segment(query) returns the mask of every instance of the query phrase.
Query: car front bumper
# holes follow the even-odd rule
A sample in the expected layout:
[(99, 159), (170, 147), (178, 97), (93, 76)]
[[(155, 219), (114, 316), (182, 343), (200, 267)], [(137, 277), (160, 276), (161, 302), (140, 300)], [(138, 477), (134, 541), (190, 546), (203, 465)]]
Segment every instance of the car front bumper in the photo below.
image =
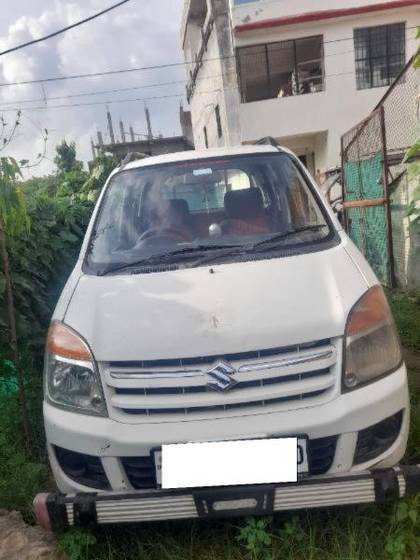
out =
[(69, 495), (57, 494), (39, 494), (34, 501), (34, 508), (37, 520), (45, 528), (59, 531), (71, 526), (83, 527), (95, 525), (130, 523), (184, 519), (223, 517), (246, 515), (265, 515), (280, 511), (290, 511), (302, 509), (373, 503), (412, 496), (420, 492), (420, 466), (404, 466), (400, 465), (392, 468), (331, 476), (327, 475), (307, 478), (297, 483), (287, 484), (245, 486), (176, 490), (150, 490), (138, 492), (119, 492), (85, 493)]
[[(396, 372), (370, 385), (346, 394), (320, 406), (289, 410), (276, 413), (182, 422), (178, 421), (168, 424), (155, 423), (141, 424), (124, 424), (108, 418), (93, 417), (62, 410), (44, 402), (44, 417), (51, 467), (60, 492), (67, 494), (97, 491), (93, 488), (68, 478), (60, 466), (54, 452), (54, 446), (76, 452), (98, 457), (103, 465), (111, 490), (121, 492), (134, 490), (121, 461), (123, 457), (149, 456), (151, 450), (164, 444), (197, 441), (216, 441), (276, 437), (304, 434), (310, 439), (326, 438), (337, 435), (337, 443), (333, 460), (327, 474), (345, 474), (377, 468), (389, 468), (401, 461), (405, 451), (409, 428), (409, 400), (405, 365)], [(382, 454), (367, 462), (355, 465), (354, 456), (359, 432), (400, 411), (404, 411), (400, 434), (394, 443)]]

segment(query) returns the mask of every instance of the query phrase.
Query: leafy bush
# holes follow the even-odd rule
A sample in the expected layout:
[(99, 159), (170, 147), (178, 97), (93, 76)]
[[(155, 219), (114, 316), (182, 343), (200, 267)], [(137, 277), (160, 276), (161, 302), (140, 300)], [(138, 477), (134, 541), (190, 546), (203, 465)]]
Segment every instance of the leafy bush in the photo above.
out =
[[(29, 233), (10, 240), (10, 260), (14, 289), (19, 338), (25, 340), (39, 353), (43, 345), (44, 337), (53, 308), (69, 273), (74, 265), (92, 208), (92, 204), (67, 197), (52, 198), (43, 193), (36, 193), (27, 199), (28, 212), (31, 219), (31, 229)], [(7, 337), (6, 305), (4, 289), (0, 294), (0, 327), (3, 337)], [(0, 274), (0, 288), (2, 285), (2, 278)]]
[(396, 324), (398, 328), (403, 345), (407, 348), (414, 351), (420, 351), (420, 290), (410, 292), (402, 291), (396, 291), (388, 292), (388, 297)]
[[(101, 154), (96, 160), (89, 176), (84, 172), (75, 157), (74, 146), (62, 143), (56, 159), (60, 165), (58, 173), (47, 177), (32, 179), (22, 185), (21, 191), (26, 195), (26, 207), (31, 226), (29, 231), (9, 239), (10, 264), (14, 289), (19, 339), (33, 350), (37, 358), (41, 358), (46, 330), (54, 307), (65, 282), (76, 260), (81, 244), (94, 204), (107, 177), (117, 163), (114, 158)], [(5, 278), (0, 271), (0, 346), (7, 355), (8, 331)]]
[(22, 439), (22, 432), (20, 428), (20, 415), (16, 396), (10, 396), (0, 395), (0, 508), (18, 509), (29, 516), (32, 509), (32, 501), (35, 495), (40, 489), (47, 479), (47, 470), (45, 462), (28, 458)]

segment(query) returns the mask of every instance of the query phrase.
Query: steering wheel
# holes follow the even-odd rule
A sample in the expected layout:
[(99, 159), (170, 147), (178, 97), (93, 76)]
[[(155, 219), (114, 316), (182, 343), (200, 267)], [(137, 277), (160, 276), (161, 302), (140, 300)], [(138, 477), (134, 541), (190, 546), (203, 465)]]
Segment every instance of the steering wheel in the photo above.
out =
[(147, 230), (140, 236), (139, 241), (143, 241), (155, 237), (170, 237), (175, 240), (188, 241), (187, 237), (181, 232), (175, 228), (167, 227), (160, 228), (158, 227), (152, 227)]

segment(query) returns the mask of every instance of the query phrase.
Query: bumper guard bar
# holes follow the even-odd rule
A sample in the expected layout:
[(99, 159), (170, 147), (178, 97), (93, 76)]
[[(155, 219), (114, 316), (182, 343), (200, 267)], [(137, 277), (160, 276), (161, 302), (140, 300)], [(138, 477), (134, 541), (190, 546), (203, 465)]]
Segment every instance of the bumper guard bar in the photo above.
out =
[(34, 510), (38, 523), (45, 528), (59, 531), (71, 526), (78, 527), (107, 524), (134, 523), (180, 519), (221, 517), (247, 515), (263, 515), (278, 511), (293, 510), (372, 503), (413, 496), (420, 492), (420, 465), (405, 466), (399, 465), (388, 469), (365, 471), (357, 473), (334, 475), (310, 476), (296, 483), (175, 490), (154, 490), (117, 492), (83, 493), (70, 495), (56, 494), (38, 494), (34, 500)]

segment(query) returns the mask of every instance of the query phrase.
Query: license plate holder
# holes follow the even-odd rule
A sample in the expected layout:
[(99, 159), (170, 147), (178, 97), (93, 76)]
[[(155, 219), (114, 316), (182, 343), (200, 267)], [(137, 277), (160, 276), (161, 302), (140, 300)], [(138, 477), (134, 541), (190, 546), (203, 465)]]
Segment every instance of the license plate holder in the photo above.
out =
[[(297, 475), (298, 481), (308, 475), (309, 470), (308, 447), (308, 437), (305, 435), (297, 436)], [(162, 447), (151, 449), (151, 454), (154, 462), (156, 482), (158, 488), (162, 488)], [(274, 438), (277, 439), (283, 439), (287, 437), (296, 437), (296, 436), (285, 436), (280, 438)]]
[(199, 518), (226, 517), (231, 517), (247, 515), (268, 515), (272, 513), (274, 504), (274, 496), (275, 490), (273, 486), (259, 485), (252, 487), (240, 487), (225, 489), (207, 489), (193, 490), (193, 496)]

